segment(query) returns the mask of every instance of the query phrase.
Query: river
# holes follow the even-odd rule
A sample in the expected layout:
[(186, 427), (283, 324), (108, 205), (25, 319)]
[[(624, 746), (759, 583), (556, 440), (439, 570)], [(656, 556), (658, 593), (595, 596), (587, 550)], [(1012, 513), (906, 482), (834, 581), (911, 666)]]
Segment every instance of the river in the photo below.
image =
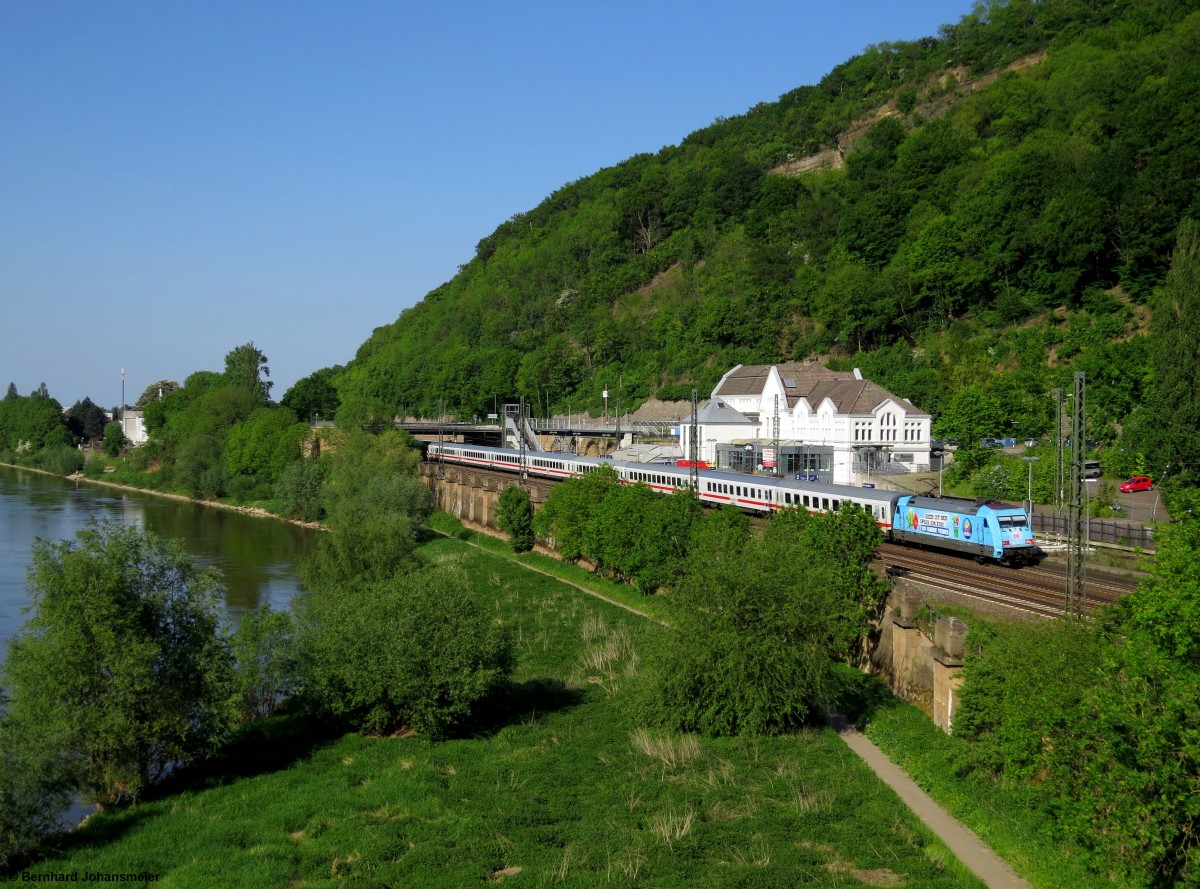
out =
[(274, 609), (283, 609), (301, 588), (296, 566), (314, 545), (317, 532), (280, 521), (249, 516), (236, 512), (157, 496), (70, 481), (61, 478), (0, 466), (0, 640), (7, 641), (25, 621), (30, 600), (26, 587), (26, 572), (35, 538), (58, 541), (70, 538), (91, 519), (110, 520), (141, 527), (164, 537), (177, 538), (199, 562), (219, 568), (225, 586), (224, 611), (231, 624), (243, 614), (268, 602)]

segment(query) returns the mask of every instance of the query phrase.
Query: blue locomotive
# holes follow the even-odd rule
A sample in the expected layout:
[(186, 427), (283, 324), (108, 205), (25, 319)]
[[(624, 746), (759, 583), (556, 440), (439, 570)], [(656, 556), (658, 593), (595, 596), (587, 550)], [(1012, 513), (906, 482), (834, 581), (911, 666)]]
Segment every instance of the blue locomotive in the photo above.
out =
[(905, 495), (895, 499), (890, 533), (893, 540), (971, 554), (981, 559), (993, 559), (1009, 564), (1021, 564), (1035, 561), (1042, 553), (1035, 543), (1033, 533), (1024, 507), (993, 500), (970, 500), (961, 498)]

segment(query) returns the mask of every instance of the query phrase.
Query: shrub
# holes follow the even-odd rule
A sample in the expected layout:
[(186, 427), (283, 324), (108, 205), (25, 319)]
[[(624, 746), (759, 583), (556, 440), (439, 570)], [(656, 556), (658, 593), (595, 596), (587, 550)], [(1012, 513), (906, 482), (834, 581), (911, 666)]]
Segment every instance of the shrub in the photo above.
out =
[(57, 745), (46, 745), (31, 737), (10, 719), (4, 717), (0, 722), (0, 846), (0, 865), (10, 864), (12, 859), (58, 829), (60, 817), (70, 804), (71, 792), (75, 782), (75, 765)]
[(296, 691), (299, 686), (294, 620), (291, 613), (273, 611), (267, 604), (259, 610), (244, 615), (231, 638), (232, 648), (235, 661), (235, 685), (240, 702), (242, 719), (246, 721), (268, 717), (273, 714), (278, 705)]
[(530, 551), (534, 545), (533, 519), (533, 508), (528, 490), (518, 485), (510, 485), (500, 494), (496, 519), (499, 529), (509, 534), (513, 550), (518, 553)]
[(10, 643), (1, 679), (12, 691), (10, 718), (16, 728), (47, 751), (58, 751), (78, 763), (80, 788), (100, 807), (129, 802), (169, 770), (211, 751), (230, 727), (231, 658), (227, 641), (217, 633), (219, 584), (214, 570), (201, 567), (177, 544), (135, 527), (92, 523), (66, 542), (35, 542), (28, 580), (35, 613)]
[(84, 454), (78, 448), (66, 445), (46, 449), (39, 454), (36, 462), (39, 467), (49, 472), (64, 476), (71, 475), (79, 471), (84, 466)]
[(493, 622), (490, 612), (467, 591), (465, 575), (452, 568), (436, 567), (328, 595), (308, 598), (304, 604), (301, 642), (306, 684), (315, 701), (331, 714), (348, 719), (363, 732), (388, 732), (404, 728), (438, 737), (470, 715), (471, 707), (509, 677), (514, 665), (513, 645), (506, 630)]

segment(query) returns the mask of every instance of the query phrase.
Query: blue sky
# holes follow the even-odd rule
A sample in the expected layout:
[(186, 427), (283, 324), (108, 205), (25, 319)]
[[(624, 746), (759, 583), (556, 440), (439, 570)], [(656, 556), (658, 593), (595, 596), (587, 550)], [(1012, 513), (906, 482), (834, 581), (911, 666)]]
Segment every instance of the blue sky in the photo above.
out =
[(688, 133), (810, 83), (872, 43), (928, 36), (970, 11), (970, 0), (799, 2), (395, 2), (226, 2), (41, 0), (6, 4), (0, 14), (0, 277), (0, 384), (27, 394), (43, 382), (65, 407), (86, 396), (107, 407), (120, 402), (123, 367), (127, 402), (155, 381), (221, 368), (227, 351), (251, 340), (268, 356), (277, 399), (297, 379), (323, 367), (347, 362), (375, 327), (388, 324), (472, 257), (475, 244), (509, 216), (532, 208), (557, 187), (637, 154), (680, 142)]

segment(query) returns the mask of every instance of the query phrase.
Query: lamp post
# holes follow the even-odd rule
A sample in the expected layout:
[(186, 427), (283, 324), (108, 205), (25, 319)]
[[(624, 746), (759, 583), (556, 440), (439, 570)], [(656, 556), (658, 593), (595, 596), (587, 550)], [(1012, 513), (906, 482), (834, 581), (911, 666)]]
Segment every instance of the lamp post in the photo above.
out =
[(1032, 476), (1033, 464), (1041, 458), (1035, 456), (1033, 457), (1021, 457), (1028, 465), (1028, 486), (1027, 490), (1028, 504), (1028, 517), (1031, 529), (1032, 527), (1033, 508), (1032, 493)]

